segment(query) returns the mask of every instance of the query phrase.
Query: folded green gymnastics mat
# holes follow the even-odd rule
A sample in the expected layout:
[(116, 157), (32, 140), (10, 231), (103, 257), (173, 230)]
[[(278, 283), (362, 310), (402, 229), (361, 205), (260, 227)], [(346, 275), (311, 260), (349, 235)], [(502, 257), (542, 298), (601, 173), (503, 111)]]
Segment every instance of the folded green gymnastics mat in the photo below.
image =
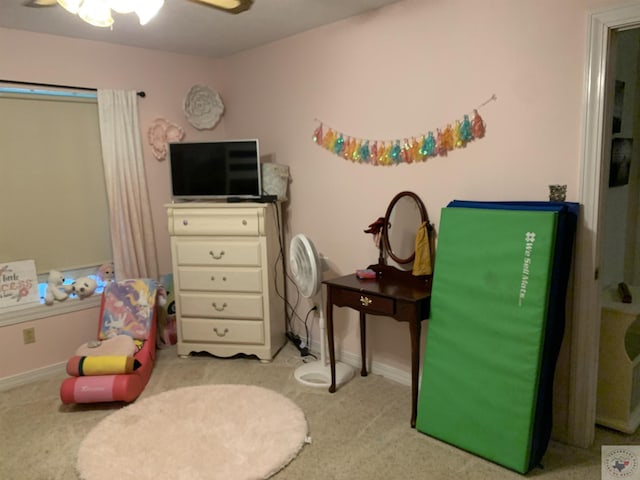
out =
[(435, 263), (430, 315), (419, 397), (416, 428), (422, 432), (521, 473), (525, 473), (532, 468), (533, 437), (545, 335), (558, 212), (551, 211), (530, 211), (472, 208), (446, 208), (442, 210)]
[(555, 370), (564, 334), (565, 326), (567, 289), (570, 276), (574, 242), (580, 208), (580, 204), (573, 202), (521, 201), (481, 201), (453, 200), (446, 206), (451, 207), (518, 210), (535, 210), (554, 211), (558, 213), (555, 241), (555, 250), (551, 276), (551, 280), (543, 355), (538, 386), (538, 398), (536, 406), (536, 417), (532, 437), (533, 443), (530, 456), (530, 466), (538, 466), (547, 448), (551, 435), (553, 420), (553, 391)]

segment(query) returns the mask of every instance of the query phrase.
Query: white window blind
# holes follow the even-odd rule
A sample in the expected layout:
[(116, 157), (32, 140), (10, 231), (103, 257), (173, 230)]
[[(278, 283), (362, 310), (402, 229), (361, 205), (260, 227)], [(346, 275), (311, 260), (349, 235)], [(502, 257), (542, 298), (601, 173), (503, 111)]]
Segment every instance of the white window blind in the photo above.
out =
[(0, 263), (34, 258), (39, 275), (52, 269), (66, 270), (101, 264), (112, 258), (108, 209), (101, 152), (97, 102), (93, 99), (40, 95), (0, 93)]

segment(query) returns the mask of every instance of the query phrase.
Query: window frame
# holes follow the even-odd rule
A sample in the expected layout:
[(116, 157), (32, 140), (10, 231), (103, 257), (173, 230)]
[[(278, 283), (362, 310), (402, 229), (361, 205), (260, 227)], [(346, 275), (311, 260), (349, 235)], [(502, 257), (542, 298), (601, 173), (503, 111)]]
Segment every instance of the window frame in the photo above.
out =
[[(49, 317), (53, 317), (73, 312), (99, 307), (101, 302), (103, 282), (98, 280), (98, 287), (92, 296), (81, 300), (75, 296), (71, 296), (62, 302), (57, 301), (51, 305), (45, 305), (43, 295), (40, 295), (40, 302), (4, 307), (0, 308), (0, 327), (8, 326)], [(43, 100), (47, 98), (57, 97), (61, 100), (66, 97), (73, 101), (82, 101), (97, 102), (97, 94), (78, 91), (23, 88), (17, 88), (9, 86), (0, 86), (0, 95), (5, 94), (9, 97), (27, 95), (36, 97), (43, 96)], [(67, 279), (74, 280), (83, 276), (96, 276), (100, 265), (110, 260), (106, 260), (100, 264), (81, 267), (65, 268), (62, 265), (59, 269)], [(49, 272), (40, 272), (38, 276), (39, 293), (43, 291), (48, 281)]]

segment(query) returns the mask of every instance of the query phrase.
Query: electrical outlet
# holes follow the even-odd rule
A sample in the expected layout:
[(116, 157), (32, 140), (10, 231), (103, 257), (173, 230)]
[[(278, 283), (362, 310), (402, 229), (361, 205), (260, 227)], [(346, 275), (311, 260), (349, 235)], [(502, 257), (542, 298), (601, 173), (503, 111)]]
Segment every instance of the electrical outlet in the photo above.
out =
[(320, 311), (320, 304), (314, 302), (313, 307), (315, 311), (315, 315), (318, 316)]
[(28, 344), (35, 343), (36, 341), (35, 333), (35, 329), (36, 328), (32, 327), (31, 328), (27, 328), (23, 329), (23, 340), (24, 344)]

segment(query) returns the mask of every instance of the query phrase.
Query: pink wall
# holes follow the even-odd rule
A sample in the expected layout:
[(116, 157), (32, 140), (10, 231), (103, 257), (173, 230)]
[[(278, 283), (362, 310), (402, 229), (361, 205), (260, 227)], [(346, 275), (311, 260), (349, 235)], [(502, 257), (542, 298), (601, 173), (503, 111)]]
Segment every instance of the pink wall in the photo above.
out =
[[(384, 214), (388, 202), (400, 190), (412, 190), (421, 196), (437, 229), (441, 209), (452, 199), (498, 200), (547, 200), (549, 184), (568, 184), (568, 201), (578, 199), (585, 49), (588, 11), (615, 2), (535, 0), (451, 0), (444, 2), (407, 0), (367, 15), (353, 18), (235, 56), (226, 63), (226, 71), (234, 87), (228, 98), (233, 107), (226, 118), (229, 131), (258, 135), (263, 153), (273, 153), (276, 161), (290, 166), (291, 175), (288, 234), (306, 233), (330, 260), (334, 275), (348, 273), (376, 261), (377, 253), (370, 236), (362, 232), (371, 221)], [(487, 125), (486, 138), (425, 163), (387, 167), (376, 167), (348, 162), (313, 144), (311, 137), (319, 118), (329, 127), (363, 139), (398, 139), (443, 127), (480, 105), (495, 93), (498, 99), (479, 110)], [(408, 371), (409, 360), (408, 325), (381, 319), (367, 327), (374, 360)], [(347, 351), (358, 352), (357, 315), (345, 309), (336, 310), (339, 335)], [(304, 319), (307, 305), (300, 309)]]
[[(204, 84), (217, 89), (225, 101), (227, 82), (221, 62), (209, 59), (58, 37), (0, 28), (0, 78), (13, 80), (103, 88), (145, 90), (147, 97), (139, 101), (144, 154), (161, 273), (171, 272), (170, 249), (164, 205), (170, 200), (169, 171), (166, 161), (159, 162), (152, 155), (147, 142), (146, 131), (155, 118), (164, 118), (183, 127), (186, 133), (185, 140), (195, 141), (226, 136), (224, 117), (214, 131), (198, 131), (188, 124), (182, 111), (182, 102), (190, 87), (195, 84)], [(95, 337), (98, 317), (97, 308), (71, 314), (0, 328), (0, 378), (66, 361), (79, 344)], [(27, 326), (35, 326), (37, 340), (36, 344), (22, 345), (22, 329)]]
[[(96, 338), (98, 328), (99, 306), (66, 314), (64, 316), (52, 317), (6, 326), (0, 328), (0, 378), (16, 375), (67, 361), (79, 346), (91, 339)], [(23, 328), (35, 328), (36, 342), (31, 344), (23, 345)]]
[[(406, 0), (375, 12), (333, 24), (219, 61), (127, 47), (0, 29), (0, 78), (109, 88), (142, 89), (149, 95), (139, 103), (143, 136), (153, 118), (162, 117), (184, 126), (189, 140), (224, 137), (259, 137), (262, 152), (291, 167), (290, 203), (286, 204), (287, 242), (293, 234), (305, 232), (329, 259), (333, 275), (349, 273), (377, 260), (377, 250), (363, 228), (383, 213), (392, 196), (401, 190), (412, 190), (421, 196), (437, 229), (440, 209), (451, 199), (546, 200), (550, 183), (568, 184), (568, 200), (576, 200), (578, 193), (587, 12), (619, 2), (612, 0), (485, 0), (450, 0), (446, 2)], [(318, 118), (344, 133), (368, 139), (397, 139), (440, 128), (474, 109), (495, 93), (498, 98), (480, 111), (487, 125), (486, 138), (426, 163), (388, 167), (374, 167), (346, 162), (317, 146), (310, 140)], [(197, 132), (186, 123), (180, 106), (188, 89), (197, 82), (219, 89), (227, 108), (221, 124), (211, 132)], [(369, 338), (373, 360), (409, 372), (408, 326), (382, 319), (370, 323)], [(168, 165), (153, 159), (145, 143), (145, 158), (162, 272), (170, 271), (170, 254), (163, 204), (169, 200)], [(41, 355), (42, 366), (66, 360), (66, 354), (53, 354), (38, 342), (27, 353), (21, 343), (4, 342), (6, 333), (1, 329), (0, 377), (24, 370), (19, 361), (26, 355)], [(357, 316), (343, 309), (336, 312), (338, 342), (349, 352), (358, 353)], [(54, 318), (63, 337), (67, 328), (78, 328), (63, 318)], [(86, 334), (93, 334), (95, 315), (88, 311)], [(54, 333), (43, 343), (60, 341)], [(302, 304), (299, 314), (304, 315), (309, 305)]]

